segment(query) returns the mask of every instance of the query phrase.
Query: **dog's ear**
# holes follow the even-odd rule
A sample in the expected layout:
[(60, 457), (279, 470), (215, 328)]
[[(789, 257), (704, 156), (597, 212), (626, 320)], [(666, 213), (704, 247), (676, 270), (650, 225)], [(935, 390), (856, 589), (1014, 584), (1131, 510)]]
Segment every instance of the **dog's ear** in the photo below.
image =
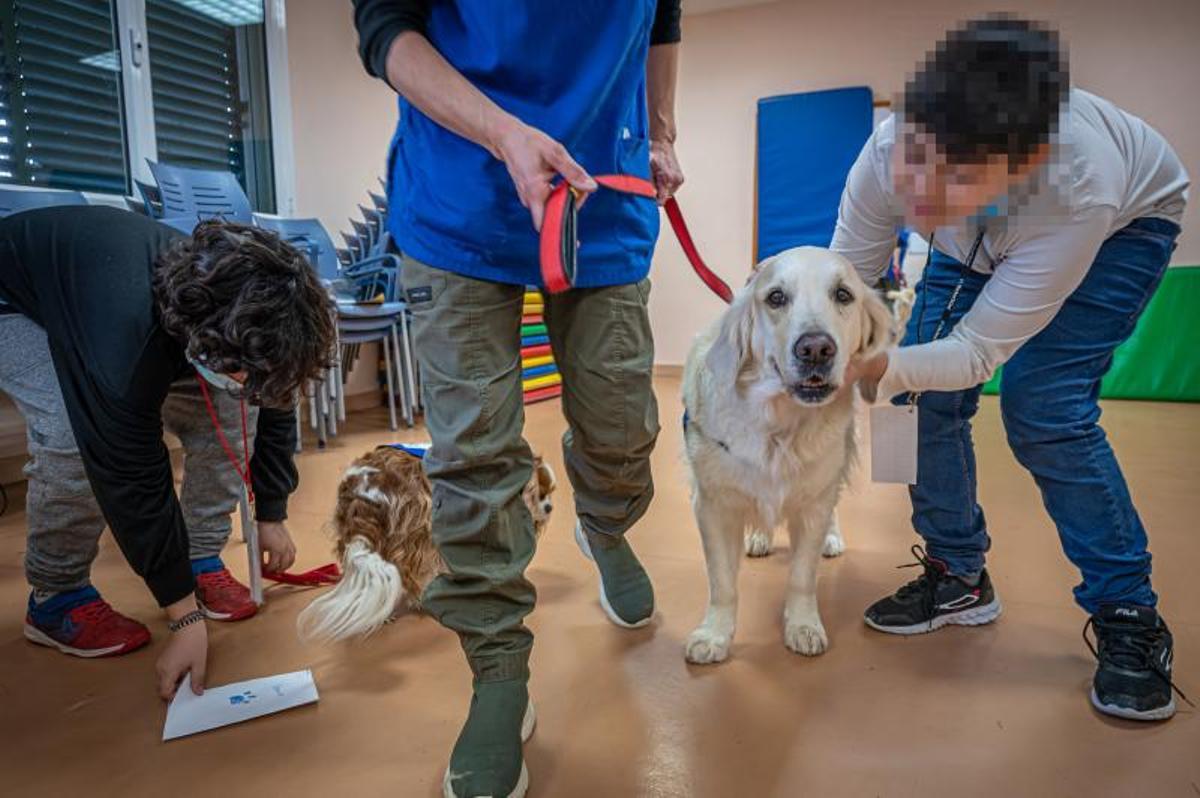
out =
[(893, 343), (895, 319), (886, 304), (875, 291), (869, 290), (865, 293), (862, 311), (862, 329), (859, 348), (856, 354), (865, 358), (874, 356)]
[(754, 347), (754, 293), (752, 287), (747, 287), (738, 293), (722, 320), (718, 333), (705, 359), (706, 366), (720, 384), (739, 386), (756, 367)]
[(548, 497), (556, 489), (556, 478), (553, 470), (551, 466), (543, 461), (539, 455), (536, 465), (536, 471), (540, 494), (542, 498)]
[(746, 279), (743, 285), (748, 286), (758, 275), (758, 274), (767, 260), (757, 261), (752, 267), (750, 271), (747, 275)]

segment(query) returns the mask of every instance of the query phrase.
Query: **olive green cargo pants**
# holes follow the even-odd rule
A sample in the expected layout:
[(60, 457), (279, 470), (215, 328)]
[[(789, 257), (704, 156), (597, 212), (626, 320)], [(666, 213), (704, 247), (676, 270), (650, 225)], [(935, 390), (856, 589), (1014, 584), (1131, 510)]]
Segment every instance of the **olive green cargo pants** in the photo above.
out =
[[(422, 600), (426, 610), (459, 635), (477, 681), (527, 678), (532, 635), (522, 620), (534, 607), (537, 592), (523, 574), (536, 549), (532, 521), (520, 495), (532, 472), (532, 452), (523, 437), (524, 411), (521, 378), (520, 333), (524, 287), (472, 279), (404, 258), (402, 280), (413, 319), (413, 335), (421, 373), (425, 418), (432, 444), (424, 464), (433, 489), (433, 537), (450, 571), (431, 582)], [(563, 409), (569, 425), (562, 442), (566, 469), (575, 494), (576, 513), (586, 531), (621, 536), (644, 514), (654, 493), (649, 459), (660, 427), (652, 383), (653, 345), (647, 307), (649, 280), (637, 284), (574, 291), (545, 298), (545, 318), (557, 366), (563, 377)]]

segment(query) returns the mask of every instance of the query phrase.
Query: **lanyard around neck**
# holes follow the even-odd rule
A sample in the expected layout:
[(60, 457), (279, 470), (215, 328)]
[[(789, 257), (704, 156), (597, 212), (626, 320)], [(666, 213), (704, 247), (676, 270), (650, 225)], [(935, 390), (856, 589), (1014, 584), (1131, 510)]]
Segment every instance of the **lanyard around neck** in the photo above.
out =
[(202, 393), (208, 413), (218, 439), (229, 461), (246, 488), (249, 501), (253, 504), (255, 500), (253, 489), (248, 444), (248, 429), (246, 404), (244, 398), (240, 400), (244, 466), (239, 461), (222, 429), (205, 380), (197, 371), (196, 377)]
[[(965, 285), (966, 276), (971, 271), (983, 241), (985, 231), (981, 228), (978, 232), (973, 244), (964, 263), (960, 264), (960, 274), (958, 282), (953, 290), (935, 330), (932, 340), (938, 340), (942, 335), (944, 329), (951, 316), (960, 294)], [(925, 271), (927, 272), (931, 262), (934, 249), (934, 235), (931, 233)], [(923, 290), (923, 301), (927, 293), (927, 277), (924, 272), (922, 276)], [(920, 325), (918, 325), (917, 336), (917, 343), (920, 344)], [(926, 302), (922, 301), (922, 316)]]

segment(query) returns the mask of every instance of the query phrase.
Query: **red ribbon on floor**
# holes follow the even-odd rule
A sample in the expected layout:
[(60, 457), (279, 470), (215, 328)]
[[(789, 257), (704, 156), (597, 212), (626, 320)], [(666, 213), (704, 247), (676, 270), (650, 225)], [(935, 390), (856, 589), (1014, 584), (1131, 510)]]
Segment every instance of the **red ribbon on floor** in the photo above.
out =
[(338, 583), (341, 576), (338, 566), (333, 562), (323, 566), (304, 572), (296, 574), (286, 572), (266, 571), (262, 574), (264, 578), (278, 583), (299, 586), (318, 586)]

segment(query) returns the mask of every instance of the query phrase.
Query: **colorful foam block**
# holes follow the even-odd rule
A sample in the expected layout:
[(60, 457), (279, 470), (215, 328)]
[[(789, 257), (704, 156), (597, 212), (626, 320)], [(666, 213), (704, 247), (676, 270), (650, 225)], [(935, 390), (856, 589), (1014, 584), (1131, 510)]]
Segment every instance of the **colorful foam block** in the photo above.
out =
[(560, 396), (562, 392), (562, 385), (548, 387), (527, 392), (524, 395), (524, 404), (530, 404)]
[(561, 374), (557, 373), (522, 381), (522, 387), (523, 391), (529, 391), (561, 384)]

